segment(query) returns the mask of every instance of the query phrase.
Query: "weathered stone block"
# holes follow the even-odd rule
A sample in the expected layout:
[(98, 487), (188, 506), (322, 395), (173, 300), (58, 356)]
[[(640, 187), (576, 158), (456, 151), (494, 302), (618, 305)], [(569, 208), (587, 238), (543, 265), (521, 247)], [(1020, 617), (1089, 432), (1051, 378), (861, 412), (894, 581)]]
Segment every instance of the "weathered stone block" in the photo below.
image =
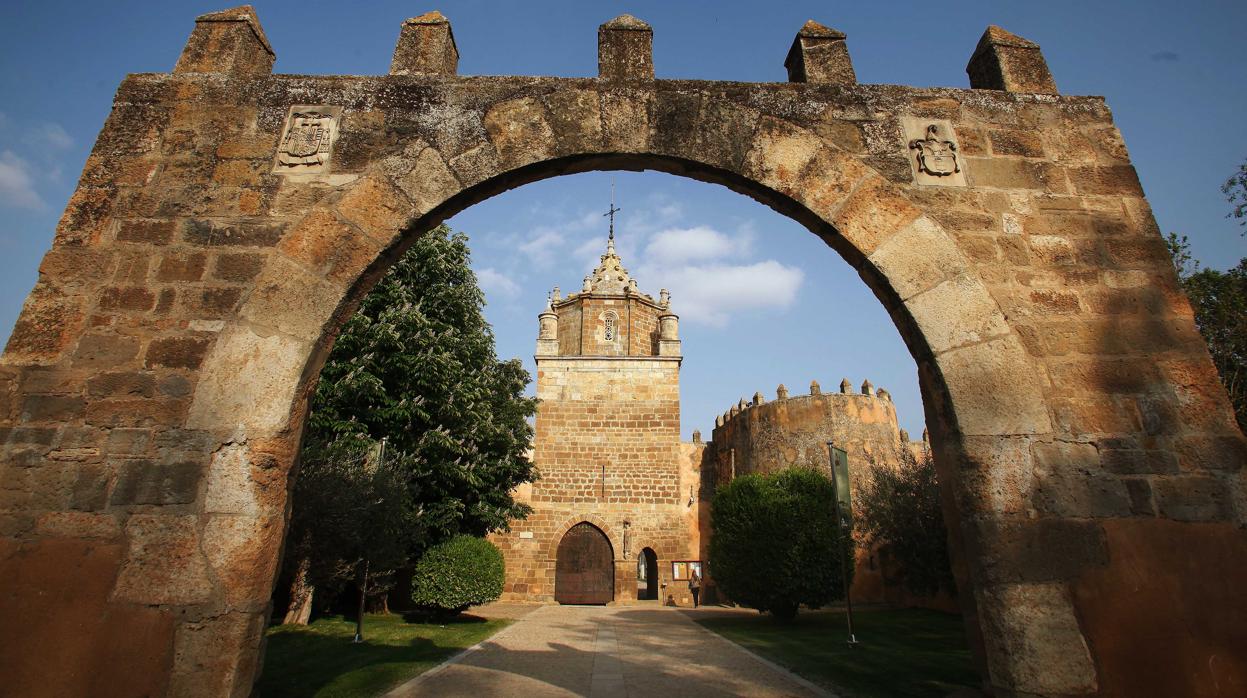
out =
[(211, 339), (199, 336), (184, 336), (156, 339), (151, 342), (145, 354), (145, 365), (149, 368), (160, 367), (194, 369), (199, 367), (211, 343)]
[(20, 415), (21, 421), (39, 423), (74, 422), (83, 416), (86, 404), (83, 398), (78, 396), (44, 395), (29, 395), (23, 400)]
[(846, 34), (809, 19), (798, 33), (783, 63), (790, 82), (826, 83), (851, 85), (857, 82), (846, 43)]
[(182, 623), (177, 630), (173, 651), (173, 668), (169, 694), (193, 698), (244, 698), (252, 692), (251, 682), (257, 667), (260, 639), (263, 632), (265, 617), (262, 613), (229, 612), (220, 615)]
[(206, 256), (201, 253), (168, 255), (161, 258), (156, 277), (158, 281), (197, 281), (201, 279), (205, 268)]
[(213, 278), (227, 281), (238, 282), (248, 281), (257, 276), (264, 264), (264, 257), (258, 254), (246, 253), (234, 253), (232, 254), (222, 254), (216, 258), (212, 273)]
[(241, 247), (269, 247), (275, 245), (281, 238), (285, 225), (281, 223), (248, 223), (198, 219), (191, 219), (186, 221), (181, 235), (188, 244), (212, 247), (232, 246)]
[(226, 603), (233, 608), (254, 611), (263, 611), (268, 603), (268, 594), (273, 585), (284, 527), (284, 514), (280, 512), (261, 517), (252, 516), (216, 515), (209, 518), (204, 530), (204, 549), (210, 565), (224, 595)]
[(1124, 482), (1119, 478), (1102, 472), (1100, 468), (1101, 455), (1093, 444), (1066, 442), (1035, 444), (1036, 461), (1035, 482), (1036, 486), (1033, 497), (1034, 509), (1042, 515), (1076, 518), (1089, 518), (1127, 516), (1131, 514), (1131, 499)]
[[(201, 376), (193, 398), (187, 423), (190, 428), (230, 433), (239, 426), (256, 435), (273, 433), (286, 425), (294, 401), (296, 388), (310, 351), (310, 343), (279, 333), (261, 336), (249, 328), (236, 327), (227, 330), (216, 343), (201, 368)], [(247, 375), (247, 380), (238, 380), (241, 375)]]
[(114, 372), (98, 374), (87, 380), (87, 394), (95, 397), (135, 396), (150, 397), (155, 393), (155, 378), (151, 373), (130, 372)]
[(1041, 519), (982, 519), (963, 524), (969, 553), (976, 558), (974, 564), (981, 565), (984, 580), (989, 584), (1024, 582), (1045, 582), (1071, 579), (1086, 570), (1105, 564), (1109, 558), (1103, 532), (1099, 525), (1089, 520)]
[(141, 287), (115, 287), (104, 289), (100, 294), (98, 304), (99, 310), (148, 311), (155, 307), (156, 297), (151, 290)]
[[(469, 182), (475, 184), (500, 172), (495, 151), (491, 144), (485, 143), (464, 153), (453, 161), (454, 173), (435, 148), (420, 145), (413, 163), (404, 157), (403, 161), (405, 168), (395, 178), (396, 184), (407, 196), (413, 205), (411, 216), (423, 215), (462, 190)], [(458, 177), (466, 178), (462, 186)]]
[[(377, 256), (382, 248), (382, 243), (363, 234), (355, 227), (338, 219), (331, 210), (316, 209), (292, 228), (283, 239), (279, 249), (290, 258), (300, 262), (334, 282), (345, 285), (355, 279)], [(400, 221), (390, 234), (394, 236), (404, 228)]]
[(174, 73), (224, 73), (257, 74), (271, 73), (275, 54), (260, 25), (253, 8), (249, 4), (231, 9), (199, 16), (185, 47), (174, 68)]
[(135, 427), (172, 426), (180, 424), (185, 417), (187, 406), (187, 401), (156, 398), (126, 398), (122, 399), (98, 399), (90, 402), (87, 407), (86, 424), (103, 427)]
[(179, 605), (202, 603), (210, 599), (213, 589), (206, 560), (202, 552), (197, 527), (197, 517), (144, 514), (133, 514), (127, 522), (124, 530), (129, 542), (124, 563), (113, 591), (113, 598), (123, 601), (154, 605), (162, 604)]
[(435, 10), (403, 22), (389, 71), (390, 75), (435, 75), (452, 76), (456, 74), (459, 56), (450, 23), (444, 15)]
[(976, 592), (980, 615), (984, 623), (984, 636), (991, 682), (997, 686), (1006, 686), (1028, 694), (1045, 695), (1091, 694), (1097, 689), (1096, 671), (1087, 643), (1081, 631), (1073, 603), (1065, 586), (1060, 584), (1010, 584), (986, 588)]
[(104, 466), (95, 464), (85, 464), (78, 467), (70, 493), (70, 508), (82, 511), (98, 511), (104, 509), (107, 502), (109, 478), (108, 471)]
[(109, 500), (111, 505), (118, 506), (141, 504), (187, 504), (195, 501), (204, 470), (200, 464), (191, 462), (173, 463), (160, 463), (147, 460), (128, 460), (121, 463), (118, 478)]
[(602, 133), (599, 92), (592, 90), (577, 90), (564, 92), (548, 96), (544, 100), (548, 117), (548, 123), (555, 136), (556, 153), (579, 153), (600, 148)]
[(970, 80), (971, 88), (1047, 94), (1057, 94), (1057, 89), (1038, 45), (993, 25), (988, 27), (981, 38), (966, 68)]
[(1158, 512), (1163, 517), (1179, 521), (1201, 522), (1206, 521), (1223, 521), (1230, 520), (1233, 510), (1225, 480), (1214, 476), (1193, 475), (1189, 476), (1160, 477), (1153, 479), (1152, 486)]
[(493, 106), (486, 111), (483, 122), (490, 139), (496, 149), (501, 167), (509, 169), (549, 158), (555, 152), (554, 133), (547, 120), (545, 108), (540, 101), (532, 97), (525, 97), (504, 102)]
[(320, 338), (327, 322), (342, 300), (343, 287), (327, 280), (282, 257), (273, 257), (266, 266), (261, 276), (257, 278), (252, 291), (237, 314), (260, 327), (267, 327), (304, 340), (313, 341)]
[(72, 538), (87, 538), (112, 539), (119, 536), (121, 530), (116, 518), (109, 514), (78, 512), (52, 512), (39, 517), (36, 524), (36, 531), (39, 535)]
[(989, 341), (1009, 334), (1008, 323), (995, 301), (978, 278), (970, 274), (964, 274), (943, 282), (906, 300), (905, 307), (922, 333), (931, 352), (937, 355), (958, 347)]
[(922, 211), (898, 194), (890, 183), (878, 176), (861, 183), (831, 218), (836, 230), (860, 252), (868, 256), (893, 235), (909, 226), (921, 215)]
[(603, 24), (598, 28), (598, 52), (599, 78), (611, 80), (654, 80), (652, 48), (653, 33), (650, 25), (630, 15), (625, 14)]

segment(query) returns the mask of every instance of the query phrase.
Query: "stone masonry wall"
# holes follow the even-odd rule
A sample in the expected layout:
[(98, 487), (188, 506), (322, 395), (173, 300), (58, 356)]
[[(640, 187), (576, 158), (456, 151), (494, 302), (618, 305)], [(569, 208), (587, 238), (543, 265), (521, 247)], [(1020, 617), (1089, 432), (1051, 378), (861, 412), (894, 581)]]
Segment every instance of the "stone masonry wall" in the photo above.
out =
[[(1247, 687), (1247, 603), (1236, 580), (1247, 578), (1247, 450), (1110, 111), (1101, 98), (1059, 95), (1038, 46), (993, 26), (970, 54), (970, 89), (855, 84), (844, 40), (813, 25), (788, 51), (790, 84), (654, 79), (649, 29), (634, 19), (599, 31), (599, 77), (457, 76), (448, 22), (430, 13), (419, 32), (402, 32), (389, 76), (272, 75), (273, 52), (250, 7), (200, 17), (173, 73), (129, 75), (122, 83), (0, 362), (0, 671), (17, 695), (248, 695), (255, 675), (286, 523), (290, 479), (310, 391), (339, 328), (373, 284), (415, 237), (462, 209), (506, 189), (556, 175), (602, 169), (651, 169), (725, 185), (799, 221), (855, 267), (892, 317), (918, 366), (968, 632), (986, 686), (997, 695), (1208, 695)], [(436, 36), (442, 51), (410, 45)]]
[(610, 537), (616, 560), (616, 601), (626, 603), (636, 599), (636, 558), (645, 546), (654, 549), (660, 560), (660, 575), (669, 581), (671, 560), (699, 559), (696, 510), (687, 498), (700, 487), (700, 468), (694, 470), (682, 453), (679, 438), (679, 361), (670, 358), (539, 357), (537, 383), (538, 410), (532, 459), (540, 475), (525, 499), (535, 510), (526, 520), (512, 522), (512, 531), (490, 537), (503, 551), (508, 569), (503, 599), (552, 602), (557, 545), (565, 532), (579, 521), (594, 523)]
[[(921, 442), (911, 443), (898, 427), (895, 406), (885, 392), (877, 393), (873, 387), (865, 386), (870, 392), (856, 393), (845, 381), (839, 393), (823, 393), (816, 384), (810, 394), (792, 396), (782, 387), (774, 401), (746, 404), (743, 410), (737, 405), (716, 421), (713, 438), (706, 451), (708, 468), (716, 483), (727, 483), (735, 475), (773, 472), (794, 466), (815, 468), (826, 473), (830, 472), (827, 442), (832, 440), (849, 454), (851, 491), (855, 493), (865, 484), (868, 470), (872, 463), (893, 468), (902, 466), (900, 449), (927, 450)], [(878, 603), (900, 599), (879, 558), (879, 551), (859, 540), (851, 593), (855, 602)], [(906, 598), (905, 602), (926, 605), (928, 600)]]
[(557, 501), (562, 502), (598, 501), (640, 504), (670, 504), (678, 499), (679, 396), (678, 361), (654, 358), (595, 358), (563, 357), (539, 359), (537, 382), (538, 408), (533, 458), (541, 477), (533, 486), (533, 502)]

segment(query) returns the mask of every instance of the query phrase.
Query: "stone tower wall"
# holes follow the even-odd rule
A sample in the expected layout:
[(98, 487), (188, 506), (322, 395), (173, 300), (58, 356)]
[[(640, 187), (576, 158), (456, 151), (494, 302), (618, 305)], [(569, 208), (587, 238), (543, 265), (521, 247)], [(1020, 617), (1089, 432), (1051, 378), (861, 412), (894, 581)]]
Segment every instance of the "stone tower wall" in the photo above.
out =
[(678, 360), (580, 357), (539, 358), (537, 385), (538, 407), (533, 457), (541, 477), (533, 486), (533, 502), (600, 502), (631, 504), (670, 504), (679, 498), (677, 465), (680, 427)]
[[(576, 354), (596, 356), (658, 356), (660, 330), (659, 318), (663, 311), (652, 304), (636, 298), (618, 297), (588, 297), (554, 307), (559, 319), (560, 354)], [(605, 320), (608, 313), (614, 313), (617, 319), (615, 340), (605, 341)]]
[[(821, 393), (777, 398), (773, 401), (734, 407), (714, 430), (712, 440), (706, 450), (705, 481), (723, 485), (735, 476), (753, 473), (770, 473), (794, 466), (811, 467), (827, 473), (830, 469), (827, 442), (832, 441), (849, 453), (851, 488), (855, 493), (865, 483), (871, 462), (891, 467), (900, 467), (902, 448), (921, 454), (926, 448), (922, 442), (909, 442), (898, 428), (895, 406), (889, 398), (882, 395), (850, 392)], [(887, 573), (877, 549), (859, 540), (852, 591), (853, 600), (864, 602), (893, 602), (905, 605), (932, 605), (932, 599), (920, 599), (902, 595)], [(947, 599), (939, 598), (936, 606), (952, 608)]]

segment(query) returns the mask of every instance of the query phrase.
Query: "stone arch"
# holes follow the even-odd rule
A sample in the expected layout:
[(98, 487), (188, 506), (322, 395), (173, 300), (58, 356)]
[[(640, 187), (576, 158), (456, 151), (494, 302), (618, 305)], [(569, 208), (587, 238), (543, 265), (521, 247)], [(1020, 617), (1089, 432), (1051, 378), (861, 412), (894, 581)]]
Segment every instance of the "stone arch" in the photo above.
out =
[(581, 523), (586, 523), (590, 524), (602, 532), (606, 537), (611, 546), (613, 556), (622, 551), (622, 541), (603, 518), (595, 514), (584, 514), (569, 517), (556, 529), (554, 534), (545, 546), (547, 561), (554, 562), (557, 557), (557, 552), (559, 544), (570, 529)]
[[(1049, 80), (1029, 95), (1007, 80), (960, 90), (818, 82), (819, 70), (793, 69), (794, 85), (655, 80), (606, 61), (601, 79), (456, 77), (453, 68), (405, 65), (426, 53), (403, 51), (388, 78), (269, 76), (273, 53), (249, 10), (205, 17), (173, 75), (132, 75), (123, 84), (0, 365), (0, 414), (5, 428), (0, 493), (0, 561), (11, 584), (0, 608), (18, 640), (0, 643), (0, 661), (17, 692), (93, 693), (98, 685), (133, 694), (248, 693), (284, 531), (288, 486), (309, 391), (345, 317), (415, 236), (480, 199), (536, 179), (596, 169), (654, 169), (724, 185), (794, 218), (852, 263), (888, 310), (918, 364), (955, 550), (965, 550), (963, 599), (972, 641), (981, 636), (986, 681), (1005, 694), (1191, 693), (1245, 679), (1247, 668), (1230, 650), (1245, 644), (1242, 596), (1205, 568), (1247, 561), (1247, 452), (1111, 118), (1098, 98), (1056, 96)], [(327, 172), (290, 176), (272, 173), (283, 122), (294, 103), (321, 102), (343, 132)], [(909, 165), (902, 121), (942, 119), (964, 137), (965, 180), (947, 189), (919, 181)], [(1043, 66), (1036, 49), (994, 30), (984, 36), (975, 73)], [(1147, 640), (1163, 632), (1171, 641), (1158, 650)]]

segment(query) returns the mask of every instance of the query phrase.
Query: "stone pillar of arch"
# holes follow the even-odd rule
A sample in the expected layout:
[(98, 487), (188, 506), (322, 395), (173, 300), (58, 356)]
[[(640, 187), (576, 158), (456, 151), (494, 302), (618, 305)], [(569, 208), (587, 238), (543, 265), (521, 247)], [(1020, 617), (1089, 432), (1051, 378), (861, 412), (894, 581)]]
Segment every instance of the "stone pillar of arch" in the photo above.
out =
[[(646, 71), (603, 72), (602, 78), (458, 77), (449, 71), (365, 77), (271, 75), (264, 68), (271, 53), (250, 7), (204, 18), (177, 72), (128, 76), (121, 85), (0, 363), (0, 675), (17, 695), (247, 695), (254, 679), (286, 522), (289, 483), (309, 394), (339, 328), (378, 278), (415, 238), (454, 213), (505, 189), (575, 171), (648, 168), (724, 185), (796, 219), (855, 267), (893, 318), (918, 365), (968, 630), (987, 685), (1001, 695), (1197, 695), (1247, 683), (1247, 601), (1234, 581), (1247, 578), (1247, 451), (1118, 132), (1102, 99), (1009, 91), (1016, 61), (975, 58), (992, 90), (817, 83), (755, 84), (653, 79)], [(980, 50), (1039, 50), (996, 34)], [(639, 39), (620, 55), (640, 66)], [(606, 36), (645, 28), (610, 26)]]

